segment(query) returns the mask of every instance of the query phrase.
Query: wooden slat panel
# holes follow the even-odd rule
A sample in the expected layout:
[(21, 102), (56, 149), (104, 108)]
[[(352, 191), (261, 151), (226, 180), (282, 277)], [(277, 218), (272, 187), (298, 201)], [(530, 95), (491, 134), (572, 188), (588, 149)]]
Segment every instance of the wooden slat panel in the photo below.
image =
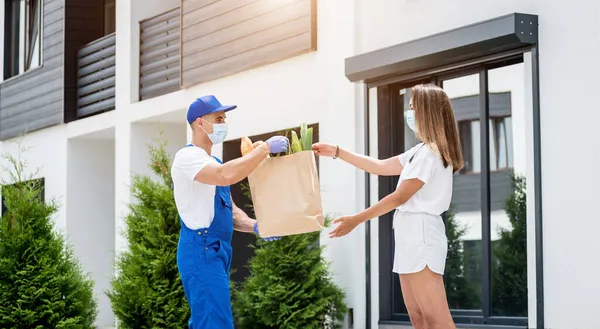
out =
[(113, 53), (115, 49), (115, 40), (116, 42), (115, 34), (111, 34), (106, 37), (104, 37), (86, 45), (79, 51), (79, 55), (80, 59), (84, 59), (86, 56), (95, 55), (97, 56), (97, 53), (102, 51), (106, 52), (105, 48), (106, 49), (111, 49)]
[(21, 113), (17, 116), (0, 121), (0, 139), (3, 140), (19, 136), (26, 132), (29, 133), (45, 128), (62, 123), (63, 119), (63, 115), (62, 111), (63, 105), (63, 101), (47, 104), (40, 108)]
[(194, 38), (208, 34), (213, 33), (225, 28), (267, 13), (290, 5), (295, 2), (300, 1), (305, 3), (303, 13), (309, 14), (308, 0), (284, 0), (280, 1), (264, 0), (253, 0), (243, 3), (232, 0), (223, 0), (200, 10), (183, 16), (182, 34), (182, 39), (184, 43)]
[(9, 108), (20, 103), (25, 101), (33, 97), (45, 95), (62, 88), (62, 80), (60, 75), (54, 74), (46, 79), (52, 79), (44, 83), (40, 83), (34, 87), (28, 89), (18, 93), (8, 94), (2, 99), (2, 109), (11, 112)]
[(166, 32), (171, 31), (175, 31), (179, 29), (179, 22), (174, 19), (170, 19), (172, 20), (162, 22), (154, 26), (153, 26), (146, 30), (142, 30), (141, 36), (142, 40), (147, 40), (156, 36), (161, 35)]
[(174, 19), (179, 22), (180, 11), (180, 7), (176, 7), (171, 10), (168, 11), (151, 18), (144, 20), (140, 22), (140, 30), (142, 31), (147, 29), (151, 27), (169, 20)]
[(53, 34), (63, 30), (63, 22), (61, 21), (56, 21), (56, 22), (49, 24), (48, 25), (44, 24), (43, 31), (43, 37), (45, 37)]
[(0, 112), (0, 118), (7, 118), (15, 116), (28, 111), (34, 110), (38, 108), (44, 107), (46, 104), (60, 101), (62, 98), (60, 93), (50, 91), (52, 92), (45, 94), (40, 94), (40, 97), (28, 98), (16, 103), (10, 104), (5, 106), (2, 112)]
[(158, 46), (153, 49), (143, 53), (141, 56), (140, 60), (144, 63), (149, 61), (150, 60), (154, 60), (170, 53), (172, 53), (176, 52), (179, 48), (179, 44), (177, 43), (170, 43), (172, 44), (167, 44), (160, 46)]
[(77, 118), (81, 118), (91, 115), (114, 109), (115, 87), (115, 73), (116, 69), (115, 62), (116, 37), (114, 33), (89, 43), (79, 50), (78, 55), (78, 77), (77, 110), (76, 114)]
[(44, 59), (47, 59), (55, 57), (63, 54), (63, 48), (64, 48), (62, 43), (58, 43), (46, 49), (44, 49), (43, 56)]
[(115, 86), (115, 76), (112, 76), (105, 79), (97, 81), (97, 82), (89, 84), (85, 86), (79, 87), (77, 93), (78, 93), (78, 97), (82, 97), (92, 93), (98, 90), (101, 90), (106, 88), (110, 88), (111, 86)]
[(221, 1), (222, 0), (183, 0), (183, 7), (184, 9), (183, 14), (188, 13), (191, 11), (197, 10), (216, 2)]
[(140, 22), (140, 27), (141, 31), (140, 36), (140, 69), (139, 88), (140, 100), (158, 96), (175, 91), (179, 88), (180, 68), (180, 9), (176, 8), (172, 10), (145, 21)]
[[(266, 13), (262, 15), (256, 16), (236, 24), (228, 26), (218, 31), (218, 33), (210, 33), (214, 28), (209, 25), (215, 22), (211, 20), (199, 24), (193, 27), (208, 32), (205, 34), (186, 41), (182, 50), (183, 57), (184, 56), (216, 46), (225, 44), (250, 35), (273, 28), (290, 21), (293, 21), (303, 17), (309, 18), (308, 12), (304, 10), (305, 3), (300, 1)], [(303, 31), (308, 31), (308, 22), (304, 22), (306, 26), (302, 26), (299, 30)]]
[(249, 0), (244, 2), (233, 0), (221, 0), (200, 6), (199, 3), (207, 0), (184, 0), (182, 11), (182, 86), (186, 87), (226, 76), (308, 52), (316, 48), (316, 0)]
[(61, 10), (63, 9), (64, 1), (55, 0), (53, 1), (45, 1), (44, 4), (44, 11), (45, 13), (49, 13), (53, 12), (57, 10)]
[(116, 55), (109, 55), (109, 56), (94, 62), (86, 66), (83, 66), (79, 69), (78, 76), (82, 77), (102, 69), (102, 68), (106, 68), (115, 64), (116, 59)]
[(168, 90), (175, 91), (179, 89), (179, 83), (178, 79), (169, 79), (171, 80), (166, 80), (159, 83), (152, 84), (152, 85), (142, 90), (143, 94), (142, 97), (145, 99), (150, 98), (150, 96), (154, 97), (160, 95), (162, 95), (164, 90)]
[(15, 94), (26, 92), (33, 87), (47, 82), (58, 77), (61, 72), (61, 57), (53, 57), (52, 59), (44, 62), (44, 67), (35, 71), (26, 74), (27, 79), (13, 79), (3, 82), (2, 83), (2, 88), (0, 92), (0, 98), (4, 99)]
[(155, 70), (162, 67), (169, 66), (176, 63), (179, 67), (179, 52), (174, 52), (168, 54), (160, 59), (154, 59), (150, 60), (146, 63), (147, 62), (141, 62), (140, 70), (141, 74), (145, 74)]
[(299, 19), (293, 20), (260, 32), (226, 43), (203, 50), (190, 55), (185, 56), (187, 44), (184, 44), (183, 69), (186, 70), (216, 62), (220, 60), (224, 60), (232, 56), (243, 53), (252, 51), (259, 48), (263, 45), (267, 45), (291, 38), (292, 37), (308, 33), (308, 29), (305, 28), (309, 19), (307, 16)]
[(166, 76), (174, 76), (178, 74), (179, 72), (179, 67), (177, 64), (176, 66), (170, 67), (166, 69), (152, 73), (143, 75), (140, 79), (140, 83), (144, 86), (145, 86), (151, 83), (151, 82), (163, 79)]
[(78, 108), (78, 112), (77, 114), (79, 118), (87, 117), (87, 116), (113, 110), (115, 109), (115, 99), (116, 98), (112, 97), (99, 102)]
[(93, 93), (90, 93), (86, 96), (80, 97), (78, 101), (78, 104), (80, 108), (93, 103), (101, 101), (108, 98), (113, 98), (115, 93), (115, 89), (114, 85), (110, 87)]
[(0, 139), (3, 140), (61, 123), (63, 118), (63, 92), (64, 88), (63, 75), (63, 58), (64, 38), (63, 34), (64, 16), (64, 1), (58, 0), (51, 1), (45, 0), (43, 4), (43, 15), (42, 26), (43, 65), (33, 70), (7, 80), (0, 83)]
[(212, 19), (216, 21), (225, 23), (230, 22), (234, 23), (254, 16), (260, 14), (260, 11), (265, 12), (289, 4), (292, 0), (282, 0), (278, 1), (268, 0), (250, 0), (244, 1), (226, 0), (222, 0), (206, 6), (198, 10), (187, 12), (182, 15), (182, 30), (192, 26)]
[(280, 61), (306, 52), (307, 50), (306, 44), (310, 42), (310, 33), (306, 33), (301, 35), (262, 47), (258, 48), (253, 51), (247, 52), (232, 56), (220, 61), (188, 70), (183, 70), (182, 79), (184, 86), (197, 84), (213, 80), (224, 77), (260, 66)]
[(56, 10), (52, 12), (48, 12), (44, 13), (44, 24), (48, 24), (48, 25), (55, 22), (60, 21), (62, 22), (64, 15), (64, 10), (56, 9), (58, 10)]
[(59, 31), (59, 32), (49, 35), (46, 36), (43, 41), (43, 49), (46, 49), (52, 46), (62, 43), (64, 39), (63, 36), (62, 31)]
[(155, 47), (170, 43), (179, 43), (179, 39), (180, 35), (178, 25), (176, 29), (167, 31), (170, 33), (163, 33), (156, 37), (152, 38), (145, 39), (141, 45), (141, 52), (145, 52)]
[(80, 87), (85, 86), (96, 81), (109, 78), (115, 75), (116, 67), (113, 65), (97, 71), (84, 77), (79, 78), (78, 82)]

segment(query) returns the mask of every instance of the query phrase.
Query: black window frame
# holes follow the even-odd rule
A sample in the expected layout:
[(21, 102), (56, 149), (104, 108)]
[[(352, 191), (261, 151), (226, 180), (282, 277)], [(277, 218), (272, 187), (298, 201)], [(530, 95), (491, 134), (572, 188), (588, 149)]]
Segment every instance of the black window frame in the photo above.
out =
[[(24, 40), (20, 40), (20, 16), (21, 18), (20, 6), (15, 6), (22, 0), (5, 0), (4, 31), (4, 79), (6, 80), (24, 74), (31, 70), (43, 66), (43, 24), (44, 0), (26, 0), (32, 2), (26, 6), (27, 11), (25, 15), (25, 25), (29, 25), (27, 31), (35, 34), (33, 35), (26, 35)], [(32, 44), (36, 38), (39, 42), (39, 65), (35, 67), (31, 67), (33, 53)], [(19, 72), (20, 59), (19, 46), (21, 42), (25, 42), (24, 50), (26, 54), (23, 72)], [(34, 6), (38, 6), (38, 10), (31, 10)], [(15, 47), (15, 39), (17, 41)]]
[[(538, 16), (528, 14), (514, 13), (367, 53), (362, 54), (346, 59), (346, 77), (352, 82), (363, 82), (365, 154), (370, 154), (369, 89), (377, 87), (377, 113), (388, 112), (388, 118), (378, 117), (378, 130), (389, 129), (386, 122), (394, 118), (389, 90), (393, 84), (403, 83), (406, 89), (420, 80), (428, 80), (439, 85), (442, 79), (449, 79), (448, 75), (463, 76), (467, 71), (480, 73), (480, 90), (487, 91), (480, 94), (481, 127), (480, 133), (485, 139), (481, 146), (482, 168), (489, 168), (489, 119), (488, 70), (521, 61), (525, 53), (530, 53), (531, 63), (531, 94), (533, 118), (534, 222), (535, 239), (536, 328), (544, 328), (543, 236), (542, 205), (541, 154), (539, 70)], [(379, 242), (380, 262), (379, 266), (380, 324), (399, 324), (398, 320), (393, 321), (391, 287), (393, 283), (389, 259), (381, 255), (386, 253), (391, 257), (391, 221), (383, 216), (379, 222)], [(480, 311), (461, 311), (454, 318), (463, 317), (469, 329), (492, 325), (496, 328), (528, 327), (528, 320), (521, 318), (491, 317), (491, 302)], [(368, 221), (365, 226), (366, 282), (366, 328), (371, 329), (371, 227)], [(378, 156), (383, 157), (404, 151), (385, 139), (391, 139), (400, 132), (391, 130), (385, 138), (378, 137)], [(481, 193), (482, 214), (487, 214), (482, 223), (483, 234), (482, 240), (489, 241), (490, 229), (489, 222), (490, 202), (488, 193)], [(483, 265), (487, 269), (483, 275), (483, 284), (491, 285), (491, 257), (487, 257)], [(365, 207), (371, 206), (370, 177), (365, 173)], [(481, 171), (481, 190), (488, 191), (490, 184), (490, 171)], [(388, 181), (382, 182), (380, 177), (379, 193), (389, 193), (393, 187)], [(482, 243), (482, 255), (491, 255), (490, 243)], [(490, 301), (491, 289), (481, 297)], [(387, 92), (379, 92), (388, 88)]]

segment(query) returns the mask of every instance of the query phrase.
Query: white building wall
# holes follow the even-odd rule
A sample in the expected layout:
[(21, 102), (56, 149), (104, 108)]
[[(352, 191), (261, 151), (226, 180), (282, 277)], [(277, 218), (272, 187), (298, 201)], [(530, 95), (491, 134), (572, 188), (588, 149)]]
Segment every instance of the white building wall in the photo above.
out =
[[(20, 148), (24, 148), (25, 152), (21, 153), (21, 159), (26, 165), (24, 175), (28, 178), (45, 178), (45, 200), (55, 199), (59, 206), (57, 211), (53, 216), (56, 229), (64, 233), (67, 225), (66, 209), (67, 205), (66, 195), (67, 181), (67, 146), (66, 131), (64, 126), (58, 126), (31, 133), (21, 137), (3, 141), (0, 142), (0, 155), (8, 154), (17, 157)], [(0, 173), (0, 180), (10, 182), (10, 177), (7, 171), (13, 169), (11, 165), (3, 158), (0, 161), (3, 170)]]
[(109, 299), (104, 293), (111, 288), (110, 282), (115, 255), (115, 236), (114, 231), (115, 225), (114, 208), (115, 192), (114, 167), (115, 155), (114, 130), (108, 133), (108, 138), (102, 139), (92, 139), (80, 138), (68, 140), (68, 164), (66, 197), (69, 202), (67, 209), (67, 234), (70, 242), (74, 247), (75, 254), (79, 259), (83, 266), (84, 271), (88, 272), (95, 283), (94, 289), (99, 311), (96, 323), (100, 328), (111, 327), (114, 323), (114, 318)]

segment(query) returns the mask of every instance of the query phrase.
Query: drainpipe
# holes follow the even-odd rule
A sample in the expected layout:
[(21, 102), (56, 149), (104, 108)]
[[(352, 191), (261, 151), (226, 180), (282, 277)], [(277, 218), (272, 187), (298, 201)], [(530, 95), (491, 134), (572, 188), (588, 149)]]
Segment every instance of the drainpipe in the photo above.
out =
[[(371, 221), (367, 221), (365, 224), (365, 257), (366, 291), (366, 329), (371, 329), (371, 253)], [(369, 128), (370, 124), (369, 115), (369, 96), (368, 87), (365, 83), (363, 88), (364, 92), (364, 129), (365, 155), (370, 156), (370, 132)], [(370, 207), (370, 177), (369, 173), (365, 172), (365, 209)]]

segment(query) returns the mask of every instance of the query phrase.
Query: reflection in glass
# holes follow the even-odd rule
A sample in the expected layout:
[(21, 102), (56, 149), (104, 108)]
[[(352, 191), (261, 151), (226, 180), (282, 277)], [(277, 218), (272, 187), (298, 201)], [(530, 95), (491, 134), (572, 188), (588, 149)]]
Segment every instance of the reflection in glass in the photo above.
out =
[(454, 181), (452, 203), (450, 211), (446, 212), (446, 232), (448, 239), (448, 253), (444, 278), (449, 305), (452, 310), (478, 310), (482, 308), (481, 295), (482, 286), (481, 279), (481, 268), (482, 264), (481, 251), (481, 233), (480, 176), (471, 174), (481, 171), (480, 149), (479, 106), (479, 75), (475, 74), (443, 81), (443, 87), (452, 101), (453, 108), (458, 126), (466, 167), (454, 177)]
[(525, 173), (526, 154), (525, 143), (521, 142), (515, 145), (512, 140), (525, 141), (525, 97), (524, 64), (513, 65), (490, 70), (488, 79), (490, 98), (494, 95), (506, 94), (506, 97), (498, 98), (501, 102), (490, 102), (490, 182), (492, 259), (492, 316), (527, 316), (527, 267)]

